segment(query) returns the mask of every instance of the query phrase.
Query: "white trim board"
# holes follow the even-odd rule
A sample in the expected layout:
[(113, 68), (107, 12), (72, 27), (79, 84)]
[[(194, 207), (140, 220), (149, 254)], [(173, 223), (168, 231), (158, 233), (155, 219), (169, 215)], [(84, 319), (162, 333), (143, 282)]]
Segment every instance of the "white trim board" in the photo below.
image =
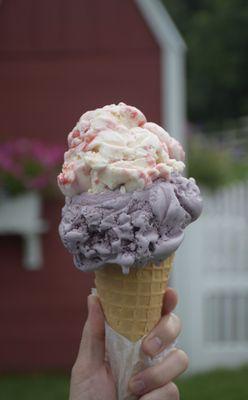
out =
[(185, 90), (185, 57), (186, 45), (180, 34), (168, 13), (160, 0), (135, 0), (136, 3), (144, 19), (147, 23), (157, 42), (161, 50), (161, 96), (161, 106), (162, 124), (169, 132), (180, 141), (183, 146), (185, 145), (185, 127), (186, 123)]
[(171, 18), (167, 11), (165, 7), (160, 0), (135, 0), (135, 1), (141, 12), (144, 18), (147, 22), (151, 30), (154, 34), (161, 48), (169, 46), (173, 49), (177, 49), (186, 50), (186, 45), (182, 37)]

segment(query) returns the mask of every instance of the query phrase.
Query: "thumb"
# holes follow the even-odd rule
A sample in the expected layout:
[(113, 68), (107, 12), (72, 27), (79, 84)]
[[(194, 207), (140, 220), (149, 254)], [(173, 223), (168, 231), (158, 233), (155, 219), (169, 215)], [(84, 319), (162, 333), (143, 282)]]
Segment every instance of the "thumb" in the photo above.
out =
[(84, 327), (77, 360), (77, 363), (83, 365), (87, 365), (87, 368), (95, 371), (95, 369), (100, 367), (104, 363), (105, 355), (105, 320), (103, 312), (99, 301), (97, 296), (93, 295), (88, 295), (88, 317)]

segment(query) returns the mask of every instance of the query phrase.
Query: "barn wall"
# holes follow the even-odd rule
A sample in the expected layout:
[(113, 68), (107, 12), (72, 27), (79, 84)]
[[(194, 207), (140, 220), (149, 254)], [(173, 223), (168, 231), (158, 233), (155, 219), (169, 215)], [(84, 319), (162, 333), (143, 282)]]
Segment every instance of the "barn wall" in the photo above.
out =
[[(135, 105), (142, 109), (150, 120), (160, 121), (160, 77), (159, 50), (133, 1), (99, 0), (59, 0), (36, 2), (29, 0), (7, 0), (0, 5), (0, 71), (1, 81), (0, 100), (1, 106), (0, 131), (1, 139), (20, 136), (35, 137), (65, 145), (67, 134), (84, 111), (106, 104), (122, 101)], [(92, 284), (92, 276), (83, 274), (72, 267), (71, 257), (65, 251), (58, 238), (57, 230), (63, 198), (55, 200), (46, 200), (44, 204), (44, 217), (50, 222), (50, 231), (43, 236), (44, 264), (40, 271), (27, 272), (21, 267), (21, 238), (0, 237), (1, 264), (0, 269), (0, 343), (4, 343), (0, 356), (0, 370), (30, 371), (57, 368), (70, 368), (76, 353), (83, 323), (86, 316), (86, 297)]]
[[(124, 2), (92, 0), (74, 0), (70, 2), (62, 0), (35, 2), (31, 0), (9, 0), (0, 6), (0, 75), (2, 79), (0, 98), (4, 117), (0, 122), (1, 134), (8, 137), (16, 135), (37, 136), (64, 143), (66, 134), (85, 110), (122, 100), (140, 107), (150, 119), (156, 121), (160, 121), (160, 72), (158, 48), (133, 2), (129, 0)], [(18, 122), (18, 132), (14, 126), (14, 121)]]

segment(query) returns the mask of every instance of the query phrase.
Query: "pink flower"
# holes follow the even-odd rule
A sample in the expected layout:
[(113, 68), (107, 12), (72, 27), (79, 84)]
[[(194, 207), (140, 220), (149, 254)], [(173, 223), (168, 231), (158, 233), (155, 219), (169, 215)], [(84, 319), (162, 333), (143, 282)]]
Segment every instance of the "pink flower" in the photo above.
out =
[(13, 179), (19, 183), (20, 187), (28, 189), (35, 189), (39, 190), (49, 186), (52, 177), (57, 175), (57, 170), (63, 159), (63, 147), (58, 145), (50, 145), (37, 140), (24, 138), (20, 138), (8, 141), (4, 143), (0, 144), (0, 170), (1, 180), (4, 186), (11, 192), (11, 185), (13, 185)]

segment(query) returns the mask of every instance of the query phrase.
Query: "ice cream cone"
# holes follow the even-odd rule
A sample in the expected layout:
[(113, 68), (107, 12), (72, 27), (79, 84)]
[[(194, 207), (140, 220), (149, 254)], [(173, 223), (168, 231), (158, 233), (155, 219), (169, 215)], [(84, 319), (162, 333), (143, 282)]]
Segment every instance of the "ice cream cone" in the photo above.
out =
[(120, 266), (116, 265), (109, 265), (102, 269), (95, 272), (95, 282), (97, 290), (106, 319), (109, 325), (116, 331), (131, 341), (135, 342), (148, 333), (160, 319), (163, 297), (167, 287), (168, 280), (174, 257), (174, 253), (158, 266), (151, 263), (143, 268), (132, 268), (127, 276), (123, 274)]

